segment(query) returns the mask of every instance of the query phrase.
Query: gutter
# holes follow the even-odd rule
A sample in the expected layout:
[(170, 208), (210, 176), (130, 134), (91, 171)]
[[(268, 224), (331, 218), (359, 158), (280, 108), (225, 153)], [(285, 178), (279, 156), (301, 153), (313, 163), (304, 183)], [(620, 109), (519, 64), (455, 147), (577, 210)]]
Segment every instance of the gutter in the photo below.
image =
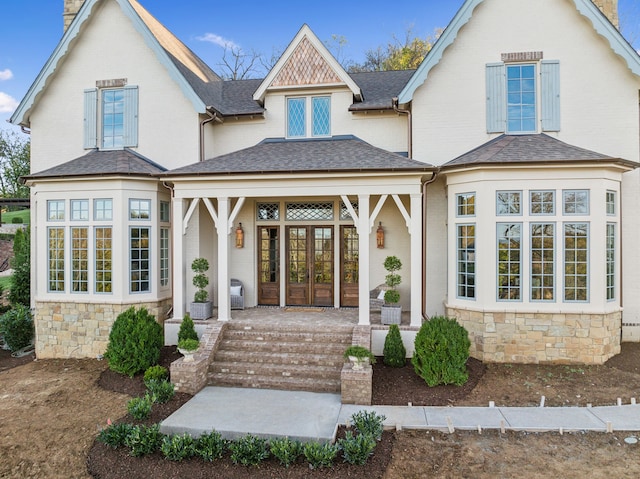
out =
[(209, 107), (206, 108), (206, 114), (209, 116), (200, 122), (199, 137), (199, 148), (200, 152), (199, 157), (199, 161), (202, 162), (204, 161), (205, 152), (204, 135), (204, 126), (209, 123), (215, 120), (220, 120), (216, 112), (211, 113)]
[(422, 287), (421, 291), (422, 299), (422, 317), (424, 322), (429, 320), (426, 310), (426, 245), (426, 237), (427, 229), (426, 225), (427, 199), (427, 186), (436, 181), (440, 172), (440, 168), (438, 166), (434, 171), (431, 179), (423, 183), (422, 189), (423, 199), (423, 211), (422, 215), (423, 219), (422, 224), (422, 250), (424, 255), (421, 266), (422, 270)]
[(410, 109), (403, 109), (399, 108), (399, 101), (397, 96), (392, 99), (392, 106), (394, 111), (399, 114), (403, 114), (407, 115), (408, 125), (408, 135), (407, 144), (408, 158), (412, 158), (412, 114)]

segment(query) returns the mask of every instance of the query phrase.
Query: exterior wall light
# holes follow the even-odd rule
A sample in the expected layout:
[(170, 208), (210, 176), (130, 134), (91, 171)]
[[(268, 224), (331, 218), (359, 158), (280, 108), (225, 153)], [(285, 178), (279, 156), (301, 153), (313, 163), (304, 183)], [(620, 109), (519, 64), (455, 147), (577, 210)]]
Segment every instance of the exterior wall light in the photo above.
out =
[(242, 227), (242, 223), (239, 223), (238, 227), (236, 228), (235, 233), (236, 248), (243, 248), (244, 246), (244, 232)]
[(384, 230), (380, 222), (379, 221), (379, 225), (376, 232), (376, 236), (377, 248), (379, 249), (383, 249), (384, 247), (384, 234), (385, 236)]

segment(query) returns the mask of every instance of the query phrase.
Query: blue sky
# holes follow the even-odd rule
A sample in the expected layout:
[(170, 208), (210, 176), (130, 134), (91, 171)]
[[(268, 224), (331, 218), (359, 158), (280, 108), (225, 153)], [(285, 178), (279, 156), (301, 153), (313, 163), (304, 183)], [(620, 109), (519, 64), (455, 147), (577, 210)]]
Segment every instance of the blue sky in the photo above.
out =
[[(263, 1), (246, 0), (231, 2), (214, 2), (210, 0), (139, 0), (149, 11), (216, 71), (220, 70), (219, 65), (225, 41), (246, 51), (256, 51), (270, 57), (274, 49), (282, 52), (304, 22), (308, 24), (321, 40), (328, 40), (334, 35), (344, 36), (348, 42), (342, 52), (344, 58), (362, 62), (364, 52), (391, 41), (394, 35), (402, 40), (408, 28), (416, 35), (424, 38), (445, 27), (462, 4), (464, 0), (370, 0), (366, 1), (326, 0), (319, 2), (301, 2), (293, 9), (290, 1), (272, 0), (266, 10)], [(63, 0), (28, 0), (12, 1), (4, 0), (0, 9), (0, 129), (16, 129), (5, 122), (26, 92), (62, 36), (62, 20)], [(618, 0), (623, 31), (640, 49), (640, 0)]]

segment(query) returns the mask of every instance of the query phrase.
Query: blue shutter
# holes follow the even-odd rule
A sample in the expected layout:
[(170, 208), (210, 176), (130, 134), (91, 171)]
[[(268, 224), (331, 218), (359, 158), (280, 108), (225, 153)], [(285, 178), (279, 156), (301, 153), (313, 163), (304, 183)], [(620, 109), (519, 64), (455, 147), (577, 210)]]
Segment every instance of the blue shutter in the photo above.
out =
[(542, 100), (541, 104), (542, 122), (542, 131), (560, 131), (560, 84), (559, 61), (541, 61), (541, 90)]
[(84, 149), (92, 149), (97, 147), (97, 89), (88, 89), (84, 91)]
[(486, 64), (486, 101), (487, 133), (504, 133), (506, 129), (506, 115), (505, 66), (502, 62), (495, 64)]
[(124, 89), (124, 118), (123, 147), (138, 147), (138, 86), (126, 86)]

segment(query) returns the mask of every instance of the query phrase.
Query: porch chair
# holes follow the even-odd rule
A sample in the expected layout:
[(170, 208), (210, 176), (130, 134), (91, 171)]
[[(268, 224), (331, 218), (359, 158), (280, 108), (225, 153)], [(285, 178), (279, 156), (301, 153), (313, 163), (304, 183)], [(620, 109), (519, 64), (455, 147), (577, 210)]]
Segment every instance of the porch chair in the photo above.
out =
[(384, 306), (384, 294), (389, 288), (384, 282), (372, 290), (370, 292), (370, 311), (380, 311), (383, 304)]
[(244, 290), (243, 285), (241, 281), (236, 279), (230, 279), (230, 289), (231, 309), (244, 309)]

